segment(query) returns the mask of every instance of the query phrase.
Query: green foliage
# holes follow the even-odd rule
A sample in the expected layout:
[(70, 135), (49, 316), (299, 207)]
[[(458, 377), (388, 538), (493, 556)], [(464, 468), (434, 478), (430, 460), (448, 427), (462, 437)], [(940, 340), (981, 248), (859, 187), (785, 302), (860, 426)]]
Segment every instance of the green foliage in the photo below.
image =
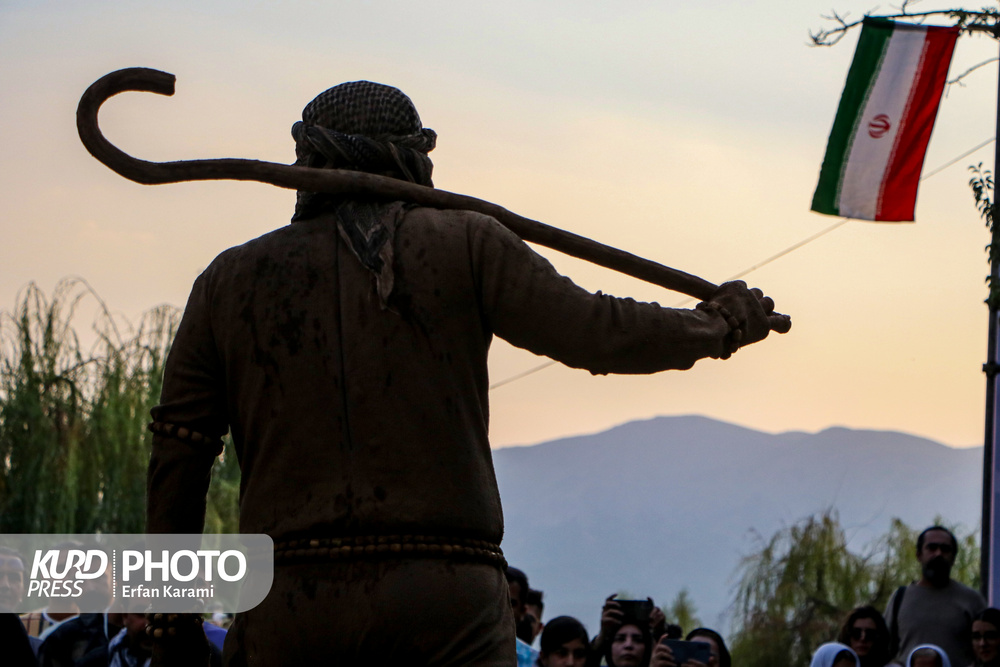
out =
[[(734, 663), (749, 667), (804, 667), (809, 665), (812, 652), (822, 643), (835, 640), (841, 623), (851, 610), (857, 606), (871, 605), (882, 611), (895, 588), (919, 578), (920, 568), (914, 554), (918, 532), (897, 519), (893, 519), (889, 531), (866, 547), (860, 555), (847, 550), (847, 538), (835, 512), (829, 510), (778, 532), (768, 540), (761, 539), (760, 549), (744, 559), (738, 571), (739, 578), (734, 605), (734, 634), (732, 644)], [(975, 588), (979, 586), (979, 549), (974, 534), (963, 535), (959, 529), (950, 526), (959, 538), (960, 552), (952, 572), (953, 578)], [(937, 523), (948, 525), (938, 517)]]
[[(32, 283), (18, 299), (15, 311), (0, 318), (0, 533), (142, 533), (145, 527), (145, 476), (152, 436), (146, 429), (150, 408), (158, 401), (166, 356), (179, 320), (178, 310), (164, 306), (145, 313), (137, 327), (123, 326), (82, 279), (60, 281), (50, 300)], [(210, 491), (209, 532), (236, 532), (239, 470), (230, 444), (224, 461), (217, 462)], [(96, 303), (98, 315), (92, 328), (97, 342), (85, 353), (71, 319), (87, 298)]]
[(669, 605), (664, 607), (663, 610), (667, 623), (679, 625), (686, 633), (696, 628), (702, 627), (702, 623), (697, 614), (697, 610), (686, 586), (680, 590), (674, 599)]
[(208, 493), (205, 529), (205, 533), (237, 533), (239, 522), (239, 491), (241, 474), (232, 440), (228, 435), (225, 439), (225, 448), (223, 453), (213, 466), (211, 482)]
[(972, 190), (976, 207), (984, 221), (991, 234), (991, 242), (986, 247), (990, 269), (990, 273), (986, 280), (989, 288), (989, 295), (987, 301), (991, 308), (996, 309), (1000, 304), (1000, 284), (996, 277), (1000, 267), (1000, 243), (994, 242), (997, 230), (994, 225), (995, 217), (995, 211), (993, 199), (994, 185), (994, 178), (989, 169), (983, 169), (981, 161), (978, 165), (968, 167), (973, 176), (969, 181), (969, 185)]

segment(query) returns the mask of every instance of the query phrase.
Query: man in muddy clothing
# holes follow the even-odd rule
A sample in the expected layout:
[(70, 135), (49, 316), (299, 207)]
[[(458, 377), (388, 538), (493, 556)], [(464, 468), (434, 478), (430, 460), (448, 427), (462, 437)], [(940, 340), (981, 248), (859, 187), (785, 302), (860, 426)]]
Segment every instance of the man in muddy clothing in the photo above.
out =
[[(691, 367), (699, 358), (728, 356), (736, 347), (763, 339), (778, 319), (771, 301), (740, 283), (728, 283), (696, 310), (677, 310), (583, 291), (491, 217), (465, 211), (448, 211), (299, 192), (292, 224), (221, 254), (195, 282), (167, 364), (160, 406), (152, 410), (154, 441), (148, 479), (148, 532), (202, 532), (210, 470), (226, 431), (231, 431), (241, 468), (240, 532), (270, 534), (276, 543), (274, 585), (262, 605), (237, 616), (225, 645), (228, 664), (301, 664), (514, 665), (514, 627), (500, 549), (503, 521), (488, 439), (487, 352), (494, 334), (518, 346), (594, 373), (645, 373)], [(429, 185), (435, 132), (424, 128), (410, 100), (397, 89), (368, 82), (354, 82), (331, 88), (308, 105), (293, 129), (299, 166), (361, 170)]]

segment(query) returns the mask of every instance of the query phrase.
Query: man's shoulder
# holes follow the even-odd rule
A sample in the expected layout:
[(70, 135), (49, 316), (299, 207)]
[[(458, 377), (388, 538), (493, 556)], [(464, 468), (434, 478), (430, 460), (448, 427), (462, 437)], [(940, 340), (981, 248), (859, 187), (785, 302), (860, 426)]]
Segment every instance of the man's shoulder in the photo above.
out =
[(953, 595), (969, 601), (975, 605), (979, 605), (981, 608), (985, 608), (986, 602), (982, 594), (977, 590), (955, 580), (950, 580), (949, 589)]
[(318, 231), (318, 226), (305, 223), (297, 223), (284, 226), (240, 244), (231, 247), (219, 253), (201, 274), (199, 280), (208, 280), (211, 284), (223, 276), (232, 276), (246, 270), (254, 270), (259, 267), (259, 262), (289, 256), (291, 247), (304, 248), (310, 244), (310, 236)]
[(229, 248), (223, 251), (216, 257), (216, 261), (223, 260), (228, 257), (241, 255), (265, 252), (288, 243), (293, 243), (304, 237), (316, 232), (321, 226), (313, 223), (308, 222), (288, 224)]
[(100, 614), (79, 614), (60, 623), (46, 636), (45, 641), (58, 641), (64, 638), (75, 636), (81, 634), (87, 634), (100, 625), (102, 619)]
[(398, 229), (398, 243), (404, 244), (408, 241), (418, 240), (449, 248), (459, 245), (470, 250), (474, 248), (492, 248), (491, 252), (503, 249), (524, 246), (524, 241), (494, 217), (479, 212), (461, 209), (447, 210), (424, 207), (413, 207), (408, 209)]
[(986, 607), (986, 601), (980, 592), (958, 581), (950, 580), (947, 586), (942, 588), (932, 588), (914, 583), (907, 585), (903, 600), (903, 605), (907, 605), (907, 600), (932, 603), (936, 600), (941, 600), (945, 598), (961, 602), (964, 607), (981, 609)]

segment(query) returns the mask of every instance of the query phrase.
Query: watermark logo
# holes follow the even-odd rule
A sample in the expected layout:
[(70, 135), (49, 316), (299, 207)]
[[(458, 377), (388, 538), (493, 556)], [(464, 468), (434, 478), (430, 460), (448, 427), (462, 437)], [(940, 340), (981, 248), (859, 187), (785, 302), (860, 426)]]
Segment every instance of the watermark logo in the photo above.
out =
[(45, 609), (83, 613), (122, 611), (161, 613), (178, 613), (200, 611), (209, 608), (226, 613), (244, 612), (262, 602), (270, 589), (273, 578), (273, 543), (267, 535), (147, 535), (125, 534), (97, 535), (8, 535), (0, 535), (0, 612), (20, 613)]

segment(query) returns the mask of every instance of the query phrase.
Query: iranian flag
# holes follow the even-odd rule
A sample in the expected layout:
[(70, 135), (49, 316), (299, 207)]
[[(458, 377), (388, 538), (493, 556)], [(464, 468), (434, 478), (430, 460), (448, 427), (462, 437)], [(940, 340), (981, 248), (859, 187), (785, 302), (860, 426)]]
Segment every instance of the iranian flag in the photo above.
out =
[(868, 17), (864, 19), (863, 27), (835, 119), (812, 204), (812, 210), (826, 214), (874, 221), (912, 221), (920, 173), (946, 79), (959, 28), (915, 25)]

